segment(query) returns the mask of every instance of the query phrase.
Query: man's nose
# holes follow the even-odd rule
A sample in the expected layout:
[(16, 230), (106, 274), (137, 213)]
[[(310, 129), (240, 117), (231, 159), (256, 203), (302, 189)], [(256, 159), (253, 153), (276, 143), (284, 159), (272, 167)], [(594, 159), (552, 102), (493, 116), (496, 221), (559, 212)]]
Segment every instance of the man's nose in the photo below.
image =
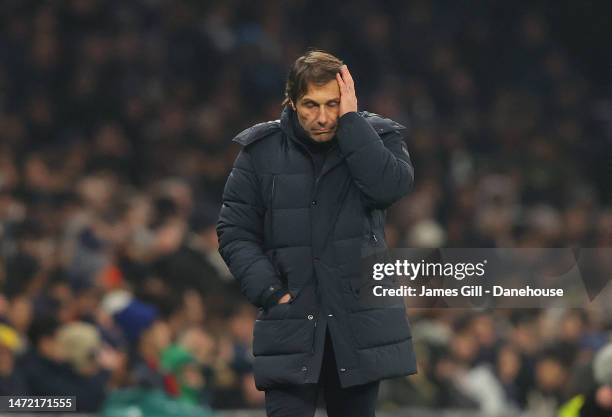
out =
[(318, 115), (317, 122), (321, 125), (325, 125), (327, 122), (329, 117), (326, 110), (324, 106), (321, 106), (319, 110)]

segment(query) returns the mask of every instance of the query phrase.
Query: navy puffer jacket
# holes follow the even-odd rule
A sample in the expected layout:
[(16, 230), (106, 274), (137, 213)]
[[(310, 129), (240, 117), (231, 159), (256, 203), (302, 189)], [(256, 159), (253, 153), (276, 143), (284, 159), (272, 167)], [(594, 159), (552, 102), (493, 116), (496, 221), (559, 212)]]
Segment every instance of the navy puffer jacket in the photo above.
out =
[[(410, 330), (402, 299), (390, 300), (377, 307), (363, 301), (360, 292), (370, 291), (375, 282), (370, 279), (364, 283), (360, 269), (362, 258), (387, 248), (384, 238), (385, 209), (409, 192), (413, 183), (413, 168), (402, 134), (404, 126), (369, 112), (351, 112), (340, 117), (337, 133), (337, 146), (330, 150), (317, 178), (310, 154), (291, 129), (291, 108), (285, 107), (279, 120), (256, 125), (240, 133), (233, 140), (243, 146), (226, 183), (217, 229), (221, 253), (245, 295), (260, 310), (255, 324), (253, 344), (255, 383), (261, 390), (284, 384), (316, 383), (319, 377), (326, 327), (329, 326), (342, 387), (347, 387), (385, 378), (416, 373), (416, 368)], [(291, 293), (292, 301), (283, 305), (275, 302), (285, 290)]]

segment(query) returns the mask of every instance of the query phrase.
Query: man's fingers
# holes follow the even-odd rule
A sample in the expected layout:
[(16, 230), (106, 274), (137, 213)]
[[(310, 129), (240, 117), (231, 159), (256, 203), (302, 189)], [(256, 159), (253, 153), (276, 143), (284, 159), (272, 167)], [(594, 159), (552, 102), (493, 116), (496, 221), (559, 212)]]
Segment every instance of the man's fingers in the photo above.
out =
[(337, 81), (340, 88), (341, 95), (345, 93), (347, 88), (345, 83), (340, 73), (337, 73), (336, 76)]
[(341, 66), (342, 77), (346, 84), (348, 88), (354, 88), (354, 81), (347, 66), (345, 65)]

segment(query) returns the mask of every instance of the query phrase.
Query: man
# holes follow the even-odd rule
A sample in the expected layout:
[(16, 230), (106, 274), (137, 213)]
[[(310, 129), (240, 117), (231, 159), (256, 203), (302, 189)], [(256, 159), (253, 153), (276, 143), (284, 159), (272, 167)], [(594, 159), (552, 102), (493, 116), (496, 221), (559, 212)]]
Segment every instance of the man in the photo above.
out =
[(49, 396), (73, 396), (77, 397), (76, 406), (78, 412), (91, 412), (98, 411), (105, 398), (105, 385), (109, 375), (102, 373), (86, 376), (75, 371), (66, 360), (70, 354), (60, 340), (62, 329), (57, 319), (52, 316), (38, 317), (32, 322), (28, 330), (29, 349), (20, 360), (17, 366), (23, 373), (27, 387), (26, 392), (18, 393), (22, 395)]
[(558, 413), (558, 417), (608, 417), (612, 415), (612, 342), (599, 349), (593, 360), (592, 366), (594, 381), (593, 387), (586, 386), (585, 392), (577, 395), (561, 406)]
[(260, 311), (255, 324), (253, 345), (255, 382), (258, 389), (266, 391), (266, 408), (269, 417), (313, 417), (316, 407), (318, 388), (322, 387), (329, 417), (374, 417), (379, 379), (415, 373), (415, 362), (410, 333), (402, 300), (382, 309), (365, 305), (357, 295), (361, 290), (359, 265), (362, 255), (384, 248), (384, 209), (409, 192), (413, 182), (413, 169), (400, 131), (405, 128), (395, 122), (367, 112), (358, 112), (354, 83), (347, 67), (333, 55), (320, 51), (311, 51), (296, 60), (288, 76), (281, 120), (258, 124), (240, 133), (234, 140), (243, 146), (226, 184), (217, 229), (221, 254), (241, 286), (242, 292)]

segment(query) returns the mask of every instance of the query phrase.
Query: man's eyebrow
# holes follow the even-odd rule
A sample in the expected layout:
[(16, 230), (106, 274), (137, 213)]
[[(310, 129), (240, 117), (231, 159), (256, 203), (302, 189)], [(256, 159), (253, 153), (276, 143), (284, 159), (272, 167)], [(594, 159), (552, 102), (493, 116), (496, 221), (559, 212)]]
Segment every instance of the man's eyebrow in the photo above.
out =
[[(315, 104), (319, 104), (318, 102), (310, 98), (303, 98), (302, 97), (301, 102), (305, 104), (311, 102)], [(336, 97), (338, 98), (333, 98), (329, 100), (328, 99), (325, 103), (340, 101), (340, 97)]]

